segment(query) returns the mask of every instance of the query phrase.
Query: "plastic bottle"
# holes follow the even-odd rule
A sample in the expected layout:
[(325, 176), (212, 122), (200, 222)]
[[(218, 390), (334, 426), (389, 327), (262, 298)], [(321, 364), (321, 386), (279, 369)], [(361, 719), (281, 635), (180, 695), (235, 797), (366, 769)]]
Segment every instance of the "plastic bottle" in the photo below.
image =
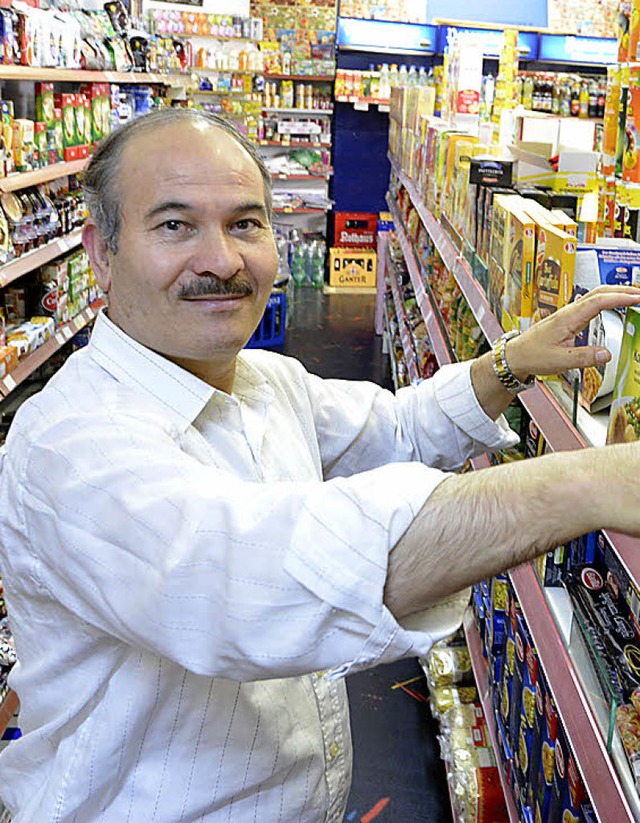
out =
[(421, 66), (418, 72), (418, 86), (425, 87), (429, 86), (429, 79), (425, 67)]
[(397, 64), (391, 64), (389, 72), (389, 79), (390, 87), (394, 87), (398, 85), (399, 81), (399, 72)]
[(406, 86), (408, 83), (408, 70), (406, 65), (402, 64), (399, 69), (398, 74), (398, 85), (402, 86)]
[(390, 77), (389, 66), (387, 63), (383, 63), (380, 70), (379, 91), (380, 99), (389, 99), (390, 95)]
[(302, 241), (298, 240), (297, 242), (292, 243), (291, 258), (291, 262), (290, 266), (292, 279), (296, 285), (301, 286), (305, 284), (307, 276), (306, 267), (306, 258), (305, 247)]
[(408, 72), (407, 77), (407, 86), (417, 86), (418, 75), (417, 70), (415, 65), (411, 65)]
[(320, 241), (316, 241), (313, 255), (311, 285), (315, 288), (323, 288), (325, 280), (325, 258), (326, 252), (324, 243)]

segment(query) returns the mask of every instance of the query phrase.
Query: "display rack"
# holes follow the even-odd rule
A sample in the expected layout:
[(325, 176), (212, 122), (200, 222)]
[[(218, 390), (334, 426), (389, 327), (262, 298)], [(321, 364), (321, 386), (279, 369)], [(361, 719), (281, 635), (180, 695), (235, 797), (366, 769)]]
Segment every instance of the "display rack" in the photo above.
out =
[(399, 330), (399, 335), (408, 372), (409, 379), (412, 384), (416, 382), (420, 379), (415, 351), (410, 332), (407, 323), (406, 314), (403, 301), (400, 293), (398, 284), (393, 265), (388, 265), (392, 262), (387, 258), (388, 270), (388, 280), (390, 287)]
[(77, 229), (67, 235), (58, 238), (37, 249), (26, 253), (0, 267), (0, 289), (24, 275), (62, 255), (81, 244), (82, 229)]
[(85, 168), (88, 162), (88, 157), (83, 159), (67, 162), (60, 162), (31, 171), (11, 174), (6, 177), (0, 179), (0, 191), (5, 192), (10, 192), (52, 181), (64, 176), (77, 174)]
[(394, 221), (395, 230), (403, 252), (418, 305), (425, 323), (433, 351), (440, 366), (453, 362), (454, 358), (447, 337), (440, 324), (438, 314), (434, 307), (429, 295), (411, 244), (404, 230), (402, 222), (396, 207), (392, 199), (388, 197), (387, 202)]
[(94, 319), (104, 304), (100, 299), (70, 321), (58, 327), (54, 336), (21, 361), (17, 367), (0, 381), (0, 399), (4, 399), (40, 367), (56, 352), (60, 349), (79, 331)]
[(119, 84), (173, 85), (181, 80), (186, 79), (187, 75), (179, 74), (167, 74), (113, 71), (99, 71), (79, 69), (36, 67), (17, 65), (0, 64), (0, 80), (67, 82), (105, 82)]
[[(640, 819), (640, 801), (636, 802), (633, 791), (625, 791), (625, 766), (621, 759), (616, 770), (584, 688), (581, 675), (574, 665), (559, 627), (559, 619), (548, 599), (532, 565), (527, 563), (509, 573), (531, 633), (567, 734), (596, 811), (601, 820), (614, 820), (618, 823)], [(425, 205), (416, 188), (392, 159), (392, 170), (406, 190), (427, 232), (470, 305), (478, 323), (490, 341), (503, 333), (485, 298), (480, 285), (475, 281), (470, 265), (457, 245), (458, 238), (450, 235)], [(550, 389), (538, 381), (535, 386), (518, 396), (554, 451), (584, 448), (587, 444), (583, 436), (578, 432)], [(418, 300), (428, 328), (437, 329), (433, 316), (437, 311), (422, 283), (412, 247), (396, 205), (389, 197), (388, 201), (411, 276), (424, 296)], [(609, 538), (631, 579), (640, 582), (640, 540), (609, 532)], [(489, 462), (484, 458), (475, 466), (484, 468)]]
[(519, 816), (512, 793), (509, 786), (509, 780), (505, 773), (499, 755), (498, 736), (494, 715), (488, 665), (482, 651), (482, 642), (477, 628), (474, 621), (472, 611), (468, 607), (464, 616), (463, 625), (480, 703), (482, 707), (491, 745), (496, 756), (496, 763), (505, 799), (505, 803), (510, 823), (519, 823)]

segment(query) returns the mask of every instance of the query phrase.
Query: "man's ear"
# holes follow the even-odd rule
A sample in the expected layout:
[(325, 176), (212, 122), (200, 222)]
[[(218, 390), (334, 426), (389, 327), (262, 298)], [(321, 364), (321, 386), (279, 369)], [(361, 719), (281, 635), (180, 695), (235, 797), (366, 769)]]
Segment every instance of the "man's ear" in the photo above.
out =
[(87, 218), (82, 231), (82, 242), (87, 252), (99, 286), (105, 293), (109, 292), (111, 285), (111, 270), (108, 250), (106, 244), (99, 234), (98, 229), (95, 223), (91, 218)]

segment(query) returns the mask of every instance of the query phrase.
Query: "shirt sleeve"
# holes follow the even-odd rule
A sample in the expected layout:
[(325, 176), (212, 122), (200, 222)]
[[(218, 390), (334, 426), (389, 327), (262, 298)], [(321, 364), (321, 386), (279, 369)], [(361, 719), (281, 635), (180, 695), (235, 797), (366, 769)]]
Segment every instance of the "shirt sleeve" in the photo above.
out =
[(417, 385), (400, 389), (395, 395), (372, 383), (323, 379), (307, 375), (309, 393), (314, 405), (313, 414), (321, 450), (325, 477), (344, 476), (393, 461), (416, 461), (447, 471), (458, 469), (471, 457), (515, 445), (519, 439), (501, 416), (496, 422), (489, 418), (480, 406), (472, 387), (470, 372), (471, 362), (444, 366), (431, 378)]

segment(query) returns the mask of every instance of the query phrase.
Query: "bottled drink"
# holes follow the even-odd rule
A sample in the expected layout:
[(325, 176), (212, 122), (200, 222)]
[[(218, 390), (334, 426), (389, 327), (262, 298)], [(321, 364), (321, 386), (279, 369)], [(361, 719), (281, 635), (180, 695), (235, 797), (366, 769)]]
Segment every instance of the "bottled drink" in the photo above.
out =
[(411, 65), (408, 72), (407, 79), (407, 86), (417, 86), (417, 79), (418, 75), (415, 65)]
[(580, 110), (580, 85), (578, 82), (574, 82), (571, 87), (571, 93), (570, 114), (575, 117), (579, 116)]
[(390, 73), (388, 64), (383, 63), (380, 71), (379, 92), (380, 99), (388, 99), (390, 96)]
[(428, 76), (425, 67), (421, 66), (418, 72), (418, 86), (425, 87), (429, 85)]
[(524, 80), (522, 102), (524, 108), (529, 110), (533, 109), (533, 101), (534, 81), (532, 75), (527, 75)]
[(316, 288), (321, 288), (324, 286), (325, 276), (325, 247), (324, 243), (320, 241), (316, 241), (313, 253), (311, 281), (311, 285)]
[(589, 114), (589, 91), (587, 83), (583, 81), (580, 85), (579, 102), (579, 118), (588, 118)]
[(391, 88), (399, 84), (399, 72), (397, 64), (391, 64), (389, 74), (389, 80)]
[(408, 70), (406, 65), (402, 64), (399, 69), (398, 74), (398, 85), (402, 86), (406, 86), (408, 82)]

